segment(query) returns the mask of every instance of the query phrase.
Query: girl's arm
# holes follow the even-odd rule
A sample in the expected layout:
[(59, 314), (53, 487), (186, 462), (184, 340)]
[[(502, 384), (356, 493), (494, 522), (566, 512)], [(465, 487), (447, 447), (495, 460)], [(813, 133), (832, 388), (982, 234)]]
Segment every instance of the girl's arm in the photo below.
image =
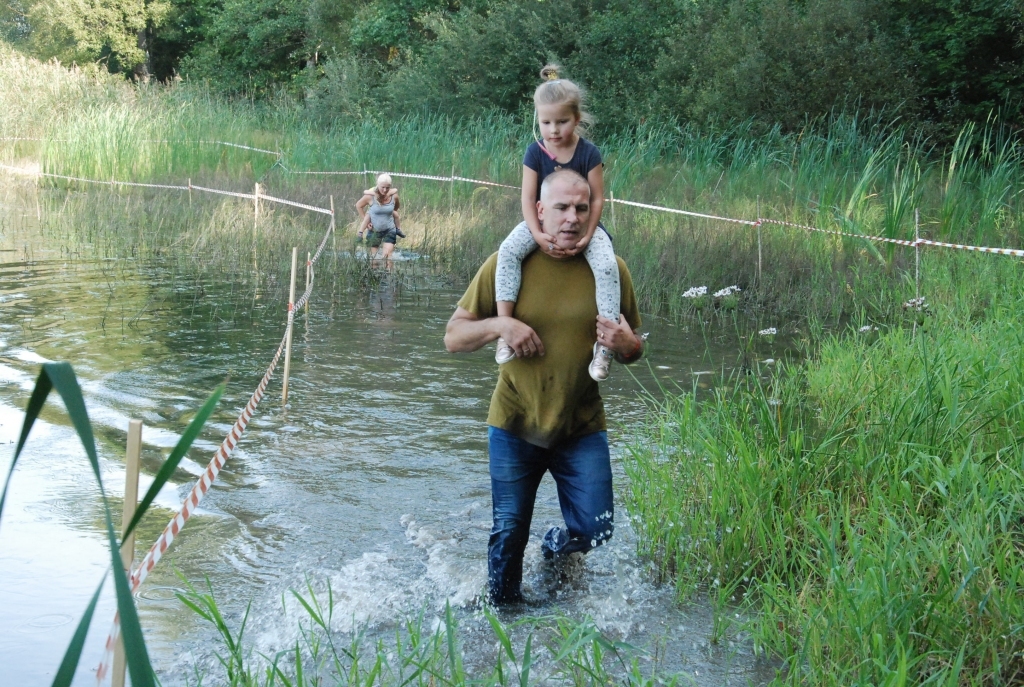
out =
[(538, 216), (536, 200), (539, 182), (537, 171), (523, 165), (523, 178), (521, 192), (521, 203), (523, 215), (528, 228), (541, 249), (546, 249), (549, 244), (554, 243), (554, 237), (546, 234), (542, 230)]
[(357, 230), (357, 234), (361, 237), (370, 220), (369, 214), (367, 213), (365, 208), (370, 202), (370, 197), (364, 193), (364, 195), (356, 202), (355, 207), (360, 216), (360, 221)]
[(604, 203), (603, 165), (599, 164), (590, 171), (587, 178), (591, 189), (590, 216), (586, 233), (576, 245), (576, 251), (582, 250), (588, 245), (596, 230), (601, 217)]

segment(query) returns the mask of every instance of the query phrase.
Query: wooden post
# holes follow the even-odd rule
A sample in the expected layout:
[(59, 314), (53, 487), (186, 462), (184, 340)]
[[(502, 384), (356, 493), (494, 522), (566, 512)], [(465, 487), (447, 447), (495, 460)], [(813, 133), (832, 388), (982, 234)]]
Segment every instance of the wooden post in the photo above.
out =
[(920, 280), (919, 267), (920, 261), (919, 228), (919, 209), (915, 208), (915, 298), (920, 298)]
[(760, 200), (760, 196), (757, 196), (756, 206), (757, 220), (757, 231), (758, 253), (757, 276), (757, 283), (760, 288), (762, 281), (762, 248), (761, 225)]
[[(310, 282), (311, 260), (311, 253), (307, 251), (307, 258), (305, 278), (305, 286), (307, 292), (309, 290)], [(308, 315), (309, 303), (309, 299), (308, 296), (304, 306), (304, 310)]]
[(297, 247), (293, 247), (291, 266), (290, 291), (288, 308), (289, 316), (289, 320), (286, 335), (286, 343), (284, 367), (283, 380), (283, 394), (282, 399), (283, 404), (287, 404), (290, 372), (290, 360), (291, 354), (294, 316), (293, 315), (295, 295), (297, 256)]
[(254, 185), (254, 240), (257, 234), (258, 221), (259, 209), (259, 204), (260, 186), (258, 182)]
[(618, 231), (615, 216), (615, 204), (614, 193), (610, 191), (610, 198), (609, 205), (610, 205), (612, 225), (613, 231)]
[(452, 170), (450, 180), (450, 216), (453, 215), (453, 208), (454, 186), (454, 175), (455, 167), (453, 163)]
[[(125, 489), (124, 504), (122, 518), (122, 532), (126, 530), (135, 514), (138, 500), (138, 487), (140, 467), (142, 420), (130, 420), (127, 440)], [(119, 638), (115, 648), (113, 668), (111, 678), (113, 687), (124, 687), (126, 679), (126, 660), (123, 635)], [(134, 532), (126, 537), (122, 536), (121, 553), (122, 565), (129, 576), (134, 558), (134, 546), (135, 536)]]
[(329, 196), (330, 201), (331, 217), (330, 224), (330, 228), (332, 240), (332, 251), (335, 255), (335, 259), (337, 259), (336, 238), (336, 221), (333, 194)]
[(189, 201), (190, 209), (192, 206), (192, 187), (191, 180), (189, 177), (188, 181), (188, 185)]

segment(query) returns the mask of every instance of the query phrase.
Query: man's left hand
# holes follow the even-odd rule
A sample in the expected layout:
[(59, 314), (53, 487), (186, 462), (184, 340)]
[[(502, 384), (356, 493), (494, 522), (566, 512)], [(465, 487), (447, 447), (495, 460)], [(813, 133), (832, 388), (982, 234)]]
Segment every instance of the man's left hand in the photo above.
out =
[(620, 356), (628, 356), (635, 351), (639, 340), (628, 323), (624, 315), (620, 314), (619, 322), (615, 322), (599, 315), (597, 319), (597, 339), (600, 344), (611, 350)]

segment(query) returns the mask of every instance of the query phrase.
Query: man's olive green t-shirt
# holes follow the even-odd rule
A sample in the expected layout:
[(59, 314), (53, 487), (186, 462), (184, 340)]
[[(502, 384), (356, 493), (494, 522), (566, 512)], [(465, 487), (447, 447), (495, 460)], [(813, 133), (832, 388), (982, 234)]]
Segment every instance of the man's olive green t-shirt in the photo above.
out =
[[(563, 441), (606, 429), (606, 421), (598, 384), (589, 376), (588, 369), (596, 339), (597, 308), (593, 273), (583, 255), (559, 261), (536, 250), (524, 260), (522, 266), (522, 285), (513, 315), (534, 329), (544, 345), (546, 356), (516, 359), (501, 366), (497, 385), (492, 395), (487, 421), (489, 425), (508, 431), (530, 443), (548, 448)], [(481, 267), (458, 305), (481, 319), (497, 316), (495, 281), (497, 257), (494, 253)], [(621, 296), (620, 310), (634, 330), (641, 324), (630, 274), (623, 261), (618, 259)]]

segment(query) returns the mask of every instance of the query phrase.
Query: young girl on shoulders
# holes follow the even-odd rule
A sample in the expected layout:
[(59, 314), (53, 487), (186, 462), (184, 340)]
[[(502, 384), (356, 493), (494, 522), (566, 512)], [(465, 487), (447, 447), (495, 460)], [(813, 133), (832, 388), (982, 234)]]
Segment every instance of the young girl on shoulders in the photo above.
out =
[[(574, 82), (559, 78), (557, 65), (547, 65), (540, 71), (543, 82), (534, 92), (535, 114), (541, 137), (529, 146), (524, 157), (521, 203), (524, 219), (502, 243), (498, 253), (496, 280), (497, 309), (500, 316), (512, 317), (521, 284), (521, 266), (526, 256), (539, 247), (548, 254), (559, 257), (583, 252), (594, 274), (598, 312), (603, 317), (619, 322), (620, 290), (618, 266), (610, 237), (600, 223), (604, 200), (603, 165), (601, 154), (595, 145), (581, 136), (590, 120), (583, 108), (583, 92)], [(583, 236), (574, 249), (561, 251), (554, 247), (555, 238), (542, 232), (537, 211), (541, 184), (546, 176), (562, 168), (572, 169), (588, 180), (591, 190), (589, 223)], [(589, 367), (591, 378), (602, 382), (609, 374), (613, 352), (595, 342), (592, 362)], [(500, 365), (513, 359), (516, 353), (500, 337), (497, 342), (496, 360)]]

